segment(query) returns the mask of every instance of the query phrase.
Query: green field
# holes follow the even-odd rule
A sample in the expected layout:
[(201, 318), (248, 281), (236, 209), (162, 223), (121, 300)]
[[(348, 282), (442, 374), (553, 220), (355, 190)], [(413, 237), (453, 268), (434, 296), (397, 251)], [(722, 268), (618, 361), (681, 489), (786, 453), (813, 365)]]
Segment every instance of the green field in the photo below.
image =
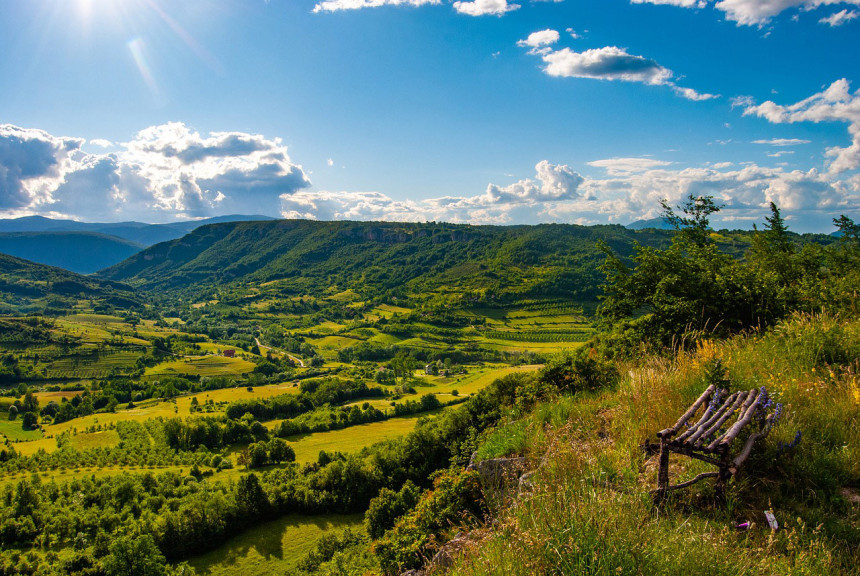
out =
[[(20, 418), (12, 421), (8, 420), (5, 413), (2, 412), (0, 420), (0, 434), (14, 442), (26, 442), (41, 439), (43, 434), (41, 430), (30, 430), (26, 431), (22, 429), (22, 423)], [(16, 444), (16, 449), (22, 444)]]
[(161, 363), (156, 366), (146, 370), (145, 376), (168, 376), (184, 375), (207, 376), (232, 376), (237, 377), (252, 371), (255, 365), (251, 362), (238, 358), (228, 358), (220, 356), (211, 355), (199, 357), (188, 357), (184, 359)]
[(412, 431), (421, 417), (427, 416), (427, 414), (393, 418), (379, 422), (358, 425), (343, 429), (304, 435), (297, 438), (289, 438), (290, 444), (295, 451), (297, 462), (304, 463), (316, 461), (320, 451), (353, 453), (378, 442), (402, 436)]
[(290, 516), (258, 525), (229, 540), (217, 549), (190, 559), (189, 563), (201, 576), (266, 576), (285, 573), (292, 568), (313, 548), (320, 536), (328, 532), (338, 532), (348, 527), (354, 530), (361, 530), (362, 514), (351, 515), (325, 515), (308, 517)]

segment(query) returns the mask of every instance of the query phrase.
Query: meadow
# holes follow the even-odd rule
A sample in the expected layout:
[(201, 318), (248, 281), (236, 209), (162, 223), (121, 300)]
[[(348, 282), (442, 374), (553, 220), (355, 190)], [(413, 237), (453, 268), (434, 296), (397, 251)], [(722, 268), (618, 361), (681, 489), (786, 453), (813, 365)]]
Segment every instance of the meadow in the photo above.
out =
[(289, 516), (260, 524), (229, 540), (216, 550), (189, 559), (188, 563), (202, 576), (267, 576), (273, 574), (285, 574), (309, 553), (323, 534), (339, 532), (346, 528), (362, 531), (362, 514), (346, 515), (320, 515), (312, 517)]
[[(741, 336), (722, 342), (704, 339), (692, 350), (672, 357), (622, 363), (619, 370), (624, 375), (615, 388), (545, 400), (520, 417), (511, 419), (487, 437), (479, 453), (481, 459), (521, 454), (537, 466), (533, 490), (511, 508), (502, 503), (494, 512), (501, 530), (481, 534), (450, 573), (457, 575), (499, 574), (503, 565), (505, 574), (566, 573), (633, 573), (662, 574), (701, 573), (706, 565), (709, 574), (852, 574), (860, 563), (860, 500), (856, 483), (860, 476), (860, 391), (856, 375), (856, 360), (860, 351), (860, 323), (829, 317), (800, 316), (779, 325), (773, 333)], [(716, 359), (723, 361), (732, 390), (764, 387), (786, 408), (782, 419), (730, 486), (725, 506), (714, 501), (713, 482), (704, 482), (674, 494), (666, 504), (656, 507), (646, 493), (656, 487), (656, 457), (644, 456), (638, 445), (676, 418), (707, 385), (707, 371)], [(680, 482), (712, 468), (700, 462), (673, 455), (671, 473)], [(773, 511), (782, 528), (777, 532), (769, 530), (763, 511)], [(752, 524), (748, 530), (735, 528), (746, 521)]]

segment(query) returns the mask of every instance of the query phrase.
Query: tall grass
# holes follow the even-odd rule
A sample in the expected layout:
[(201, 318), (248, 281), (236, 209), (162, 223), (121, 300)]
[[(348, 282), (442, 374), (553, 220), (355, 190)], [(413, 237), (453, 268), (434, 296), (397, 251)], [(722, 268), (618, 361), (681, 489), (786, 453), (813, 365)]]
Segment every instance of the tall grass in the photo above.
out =
[[(486, 456), (514, 450), (526, 454), (535, 465), (534, 490), (497, 507), (495, 528), (470, 548), (451, 574), (823, 574), (857, 574), (860, 569), (860, 506), (846, 500), (844, 488), (860, 487), (860, 392), (857, 373), (860, 354), (860, 322), (826, 315), (797, 315), (765, 334), (753, 333), (718, 342), (702, 341), (694, 352), (681, 352), (671, 359), (654, 358), (621, 366), (626, 376), (616, 389), (556, 399), (538, 406), (520, 422), (512, 422), (487, 439)], [(656, 464), (639, 447), (675, 419), (705, 388), (705, 370), (716, 357), (724, 361), (733, 390), (766, 386), (786, 407), (784, 418), (730, 483), (726, 503), (718, 503), (708, 481), (676, 494), (657, 507), (647, 492), (656, 484)], [(672, 455), (672, 480), (682, 481), (710, 468), (707, 464)], [(762, 511), (772, 510), (783, 527), (774, 533), (768, 528)], [(787, 449), (799, 429), (803, 435), (799, 444)], [(735, 527), (748, 520), (754, 526), (741, 532)]]

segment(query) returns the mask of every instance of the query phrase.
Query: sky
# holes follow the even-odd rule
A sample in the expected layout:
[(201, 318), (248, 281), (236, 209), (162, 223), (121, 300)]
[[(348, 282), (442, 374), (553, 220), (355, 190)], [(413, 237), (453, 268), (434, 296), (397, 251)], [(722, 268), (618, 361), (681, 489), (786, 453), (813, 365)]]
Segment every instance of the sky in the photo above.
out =
[(0, 218), (40, 215), (90, 221), (166, 222), (229, 214), (261, 214), (291, 218), (459, 222), (480, 224), (625, 223), (659, 216), (661, 199), (676, 205), (688, 196), (712, 195), (723, 207), (713, 225), (744, 229), (763, 222), (771, 200), (780, 207), (791, 229), (801, 232), (831, 232), (836, 215), (860, 216), (860, 0), (139, 0), (3, 0), (0, 9)]

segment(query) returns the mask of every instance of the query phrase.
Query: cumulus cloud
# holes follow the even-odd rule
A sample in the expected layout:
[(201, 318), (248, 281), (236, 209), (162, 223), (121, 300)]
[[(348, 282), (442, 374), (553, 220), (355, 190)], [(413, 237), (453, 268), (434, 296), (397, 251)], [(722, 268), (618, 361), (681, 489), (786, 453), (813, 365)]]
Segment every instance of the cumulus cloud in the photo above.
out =
[(819, 23), (830, 25), (832, 27), (837, 27), (857, 18), (860, 14), (856, 11), (850, 11), (844, 9), (831, 15), (820, 19)]
[(310, 183), (300, 166), (292, 163), (282, 142), (258, 135), (230, 132), (218, 132), (203, 136), (181, 123), (170, 123), (141, 130), (131, 141), (118, 145), (119, 151), (107, 154), (88, 154), (81, 150), (83, 139), (55, 137), (43, 131), (0, 125), (0, 211), (7, 214), (32, 213), (49, 213), (75, 217), (114, 219), (124, 218), (165, 219), (176, 216), (195, 217), (228, 212), (278, 212), (280, 194), (308, 187)]
[(441, 4), (441, 0), (325, 0), (315, 5), (313, 9), (314, 13), (325, 12), (332, 12), (346, 10), (355, 10), (365, 8), (372, 8), (391, 5), (398, 6), (420, 6), (429, 4), (436, 5)]
[(809, 144), (811, 142), (809, 140), (799, 139), (775, 138), (767, 140), (763, 139), (755, 140), (751, 143), (757, 144), (784, 147), (789, 146), (793, 146), (805, 144)]
[(629, 54), (623, 49), (613, 46), (576, 52), (568, 48), (547, 52), (541, 56), (546, 64), (545, 72), (552, 76), (618, 80), (651, 84), (667, 84), (672, 76), (672, 72), (660, 65), (655, 61), (644, 57)]
[[(860, 203), (860, 173), (844, 176), (835, 172), (762, 167), (752, 164), (715, 163), (701, 167), (677, 167), (671, 162), (657, 158), (615, 157), (587, 162), (598, 174), (584, 177), (568, 165), (539, 161), (531, 178), (489, 183), (484, 191), (469, 195), (403, 200), (378, 191), (314, 191), (301, 167), (291, 161), (281, 141), (258, 135), (232, 132), (198, 133), (179, 122), (146, 128), (111, 153), (91, 154), (82, 151), (82, 139), (55, 137), (45, 132), (0, 124), (0, 212), (8, 217), (33, 213), (110, 220), (135, 218), (149, 221), (230, 213), (265, 213), (297, 218), (408, 221), (434, 220), (494, 224), (555, 221), (581, 223), (624, 222), (657, 216), (661, 198), (676, 204), (689, 194), (710, 194), (727, 207), (719, 214), (723, 223), (758, 218), (767, 213), (768, 202), (775, 201), (789, 217), (802, 218), (805, 225), (825, 229), (833, 215), (841, 213), (857, 216)], [(765, 107), (774, 118), (788, 121), (791, 114), (809, 114), (812, 107), (845, 105), (857, 96), (838, 86), (783, 110)], [(832, 110), (826, 116), (851, 114)]]
[(41, 130), (21, 128), (7, 124), (0, 126), (0, 210), (23, 208), (31, 204), (40, 204), (50, 200), (50, 194), (64, 178), (66, 174), (74, 169), (73, 155), (79, 152), (84, 139), (56, 137)]
[(560, 35), (558, 31), (550, 29), (543, 30), (531, 33), (526, 39), (518, 41), (516, 45), (523, 47), (539, 48), (554, 44), (559, 41)]
[(340, 219), (406, 221), (445, 220), (443, 221), (502, 224), (514, 220), (516, 213), (523, 217), (544, 205), (580, 199), (579, 188), (584, 181), (583, 177), (565, 165), (556, 165), (544, 160), (535, 165), (535, 179), (528, 178), (506, 185), (489, 184), (484, 193), (472, 196), (448, 196), (417, 201), (410, 200), (400, 201), (378, 192), (318, 191), (300, 191), (281, 195), (282, 208), (281, 213), (286, 218)]
[(827, 150), (827, 155), (832, 158), (829, 168), (831, 172), (837, 173), (860, 168), (860, 90), (851, 93), (849, 82), (844, 78), (834, 82), (826, 89), (794, 104), (788, 105), (779, 105), (770, 100), (758, 105), (751, 103), (744, 110), (744, 115), (752, 115), (764, 118), (773, 123), (819, 122), (834, 121), (847, 122), (851, 143), (848, 147), (832, 147)]
[(857, 190), (853, 190), (843, 181), (835, 181), (815, 170), (803, 171), (786, 171), (782, 168), (768, 168), (748, 164), (738, 169), (719, 169), (715, 166), (674, 170), (661, 167), (637, 172), (608, 174), (607, 178), (587, 179), (582, 186), (582, 193), (596, 199), (588, 204), (578, 203), (560, 204), (548, 207), (547, 214), (560, 219), (588, 212), (593, 220), (628, 221), (632, 219), (656, 217), (659, 213), (659, 201), (664, 198), (676, 204), (689, 195), (712, 195), (725, 207), (718, 217), (724, 222), (759, 218), (766, 213), (768, 202), (773, 201), (787, 212), (808, 219), (818, 218), (822, 223), (840, 211), (856, 212)]
[(536, 165), (536, 175), (535, 180), (527, 179), (502, 187), (492, 184), (488, 186), (485, 194), (477, 198), (486, 204), (509, 203), (530, 203), (568, 200), (578, 196), (578, 188), (583, 183), (583, 178), (566, 165), (553, 165), (545, 160)]
[[(822, 6), (839, 5), (860, 5), (860, 0), (721, 0), (714, 2), (714, 0), (630, 0), (634, 4), (670, 5), (687, 8), (703, 8), (710, 3), (714, 4), (715, 8), (725, 13), (728, 20), (733, 21), (739, 25), (760, 26), (769, 22), (772, 18), (789, 9), (797, 8), (806, 11), (810, 11)], [(823, 18), (822, 23), (832, 18), (837, 23), (832, 25), (841, 25), (845, 16), (837, 16), (838, 12), (829, 18)]]
[(774, 17), (786, 10), (793, 8), (799, 8), (805, 10), (812, 10), (824, 5), (838, 5), (843, 4), (860, 5), (860, 0), (770, 0), (766, 1), (756, 0), (721, 0), (715, 4), (716, 8), (726, 13), (728, 19), (736, 22), (740, 25), (761, 25), (767, 23)]
[(460, 13), (472, 16), (481, 16), (490, 15), (501, 16), (508, 12), (516, 10), (520, 8), (519, 4), (508, 3), (508, 0), (473, 0), (471, 1), (455, 1), (453, 5), (456, 11)]
[(555, 50), (549, 47), (558, 41), (560, 35), (555, 30), (543, 30), (531, 34), (524, 40), (519, 41), (518, 46), (531, 47), (530, 54), (539, 55), (545, 63), (544, 72), (550, 76), (584, 78), (645, 83), (643, 84), (669, 86), (680, 96), (695, 101), (699, 101), (717, 98), (717, 95), (700, 93), (693, 89), (679, 86), (673, 80), (674, 76), (673, 72), (652, 59), (642, 56), (629, 54), (626, 49), (610, 46), (577, 52), (567, 47)]
[(856, 214), (860, 189), (860, 177), (846, 180), (833, 180), (828, 174), (815, 171), (788, 171), (783, 168), (765, 168), (750, 163), (738, 168), (729, 163), (719, 163), (707, 167), (672, 169), (671, 162), (648, 158), (612, 158), (588, 162), (590, 166), (605, 170), (605, 176), (585, 178), (567, 166), (542, 161), (537, 164), (535, 177), (508, 184), (489, 184), (483, 194), (468, 196), (449, 196), (419, 200), (396, 200), (380, 192), (315, 191), (303, 190), (282, 196), (282, 216), (290, 217), (333, 219), (408, 221), (424, 221), (428, 220), (491, 224), (522, 222), (534, 223), (551, 221), (587, 224), (611, 222), (622, 223), (659, 216), (661, 199), (677, 204), (690, 194), (710, 194), (726, 207), (719, 214), (718, 223), (734, 227), (739, 222), (759, 220), (768, 214), (769, 201), (775, 201), (789, 218), (802, 218), (804, 223), (825, 229), (833, 215), (839, 213)]

